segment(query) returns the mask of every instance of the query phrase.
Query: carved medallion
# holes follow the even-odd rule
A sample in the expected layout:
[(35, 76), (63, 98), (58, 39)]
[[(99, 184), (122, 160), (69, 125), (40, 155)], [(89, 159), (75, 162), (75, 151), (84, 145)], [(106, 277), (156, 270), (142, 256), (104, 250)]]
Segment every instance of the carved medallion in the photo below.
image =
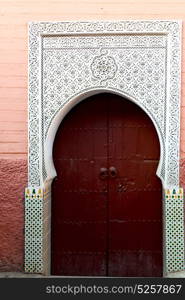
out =
[(91, 65), (91, 70), (94, 78), (101, 79), (99, 80), (103, 81), (114, 78), (118, 68), (117, 66), (114, 58), (106, 54), (109, 52), (106, 50), (101, 50), (102, 54), (100, 56), (96, 56), (93, 61)]

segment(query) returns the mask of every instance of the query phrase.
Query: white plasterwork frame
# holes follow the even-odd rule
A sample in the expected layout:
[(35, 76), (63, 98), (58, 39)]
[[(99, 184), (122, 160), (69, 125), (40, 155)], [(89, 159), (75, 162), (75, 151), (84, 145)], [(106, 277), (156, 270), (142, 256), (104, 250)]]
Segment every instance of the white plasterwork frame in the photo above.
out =
[[(158, 167), (157, 174), (161, 179), (164, 189), (169, 188), (179, 188), (179, 165), (180, 121), (180, 95), (181, 73), (181, 22), (174, 20), (139, 20), (135, 21), (119, 21), (63, 22), (31, 22), (29, 25), (29, 124), (28, 128), (29, 132), (29, 187), (43, 187), (51, 183), (56, 174), (52, 158), (52, 151), (53, 143), (57, 129), (62, 120), (72, 107), (84, 99), (96, 93), (107, 92), (115, 93), (124, 97), (140, 106), (150, 117), (157, 131), (160, 143), (160, 162)], [(162, 79), (164, 83), (164, 104), (158, 103), (159, 108), (163, 106), (164, 113), (159, 122), (157, 117), (152, 111), (152, 104), (147, 106), (137, 96), (137, 92), (133, 89), (117, 88), (116, 85), (118, 80), (114, 73), (118, 74), (119, 65), (117, 57), (115, 57), (110, 43), (105, 52), (104, 46), (99, 47), (97, 53), (88, 58), (91, 62), (91, 69), (92, 85), (85, 87), (81, 90), (74, 90), (73, 94), (68, 95), (54, 111), (52, 104), (49, 112), (44, 110), (50, 100), (45, 92), (45, 81), (47, 82), (45, 73), (48, 54), (44, 56), (44, 51), (52, 51), (52, 47), (56, 49), (58, 41), (61, 48), (66, 39), (71, 46), (71, 39), (78, 38), (81, 44), (84, 37), (91, 37), (99, 39), (99, 43), (111, 35), (113, 43), (117, 37), (125, 38), (125, 42), (128, 46), (131, 42), (130, 51), (134, 50), (133, 41), (126, 38), (129, 37), (138, 40), (139, 47), (136, 40), (136, 48), (145, 49), (145, 43), (149, 43), (148, 48), (162, 51), (161, 57), (165, 52), (164, 61), (160, 60), (164, 65), (164, 71)], [(103, 76), (100, 70), (96, 72), (96, 66), (103, 56), (106, 65), (108, 63), (113, 73), (106, 74), (106, 78), (103, 77), (98, 81), (98, 76)], [(51, 119), (45, 130), (45, 119)], [(48, 40), (53, 37), (53, 46)], [(155, 44), (153, 48), (150, 44), (150, 40)], [(111, 80), (114, 81), (115, 86), (111, 85)], [(164, 125), (163, 131), (160, 122)], [(147, 89), (145, 96), (149, 95)], [(50, 70), (50, 64), (46, 67)], [(156, 37), (156, 42), (152, 40)], [(152, 88), (148, 84), (148, 89)]]
[[(42, 175), (42, 164), (44, 163), (41, 157), (48, 149), (42, 149), (41, 136), (41, 123), (43, 118), (41, 109), (42, 103), (42, 79), (41, 60), (42, 50), (41, 46), (43, 37), (53, 35), (71, 36), (83, 34), (95, 35), (108, 34), (114, 35), (119, 34), (133, 35), (141, 33), (142, 35), (155, 34), (162, 34), (167, 35), (167, 72), (165, 80), (166, 82), (166, 99), (167, 103), (166, 110), (166, 139), (165, 148), (161, 154), (164, 154), (165, 164), (164, 174), (160, 176), (164, 187), (174, 187), (179, 185), (179, 133), (180, 93), (181, 71), (180, 67), (181, 51), (181, 22), (175, 21), (125, 21), (98, 22), (36, 22), (30, 23), (29, 34), (30, 34), (29, 47), (30, 52), (29, 61), (29, 186), (41, 186), (44, 180)], [(124, 89), (116, 92), (126, 96)], [(153, 120), (156, 130), (158, 127), (157, 121)], [(80, 92), (82, 95), (87, 94), (88, 90)], [(74, 94), (73, 98), (78, 97), (80, 94)], [(160, 140), (163, 138), (162, 134), (158, 136)], [(132, 95), (127, 95), (134, 101)], [(91, 89), (96, 90), (95, 85)], [(109, 86), (105, 89), (109, 90)], [(102, 88), (98, 86), (97, 89)], [(71, 98), (65, 101), (71, 100)]]

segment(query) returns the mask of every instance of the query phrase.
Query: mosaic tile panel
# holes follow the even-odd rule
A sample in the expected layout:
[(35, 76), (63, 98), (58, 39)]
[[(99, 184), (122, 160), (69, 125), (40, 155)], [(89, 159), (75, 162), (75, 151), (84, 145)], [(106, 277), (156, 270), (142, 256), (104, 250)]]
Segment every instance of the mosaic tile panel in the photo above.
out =
[(173, 272), (185, 269), (184, 245), (184, 203), (183, 188), (177, 189), (165, 189), (165, 214), (166, 216), (165, 227), (166, 261), (166, 266), (167, 272)]
[[(25, 272), (36, 273), (45, 273), (49, 274), (50, 264), (50, 245), (47, 243), (50, 238), (50, 206), (51, 198), (50, 185), (45, 188), (26, 188), (25, 193), (25, 220), (26, 224), (25, 231)], [(183, 188), (177, 189), (165, 189), (164, 210), (164, 215), (166, 216), (166, 220), (164, 224), (164, 241), (166, 248), (166, 273), (182, 270), (184, 269), (184, 216), (184, 201)]]
[(50, 275), (50, 266), (51, 258), (50, 246), (51, 235), (50, 237), (51, 229), (51, 220), (50, 222), (51, 214), (51, 187), (50, 185), (46, 185), (44, 188), (44, 194), (43, 213), (43, 252), (44, 270), (44, 274), (49, 275)]
[(43, 192), (42, 188), (34, 188), (30, 187), (25, 189), (25, 272), (36, 273), (43, 273), (43, 254), (42, 256), (43, 250)]

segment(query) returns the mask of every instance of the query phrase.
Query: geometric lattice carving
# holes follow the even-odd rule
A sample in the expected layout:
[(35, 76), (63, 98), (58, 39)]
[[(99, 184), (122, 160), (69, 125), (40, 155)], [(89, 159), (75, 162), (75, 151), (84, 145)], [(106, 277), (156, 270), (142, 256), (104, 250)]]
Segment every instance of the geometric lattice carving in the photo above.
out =
[[(71, 49), (72, 45), (70, 45), (70, 50), (62, 44), (63, 37), (58, 37), (58, 48), (52, 47), (55, 42), (56, 38), (50, 37), (43, 37), (43, 56), (42, 63), (43, 85), (43, 95), (42, 99), (43, 103), (42, 115), (43, 143), (43, 150), (48, 131), (53, 119), (62, 106), (66, 105), (74, 96), (82, 92), (87, 92), (93, 88), (99, 88), (108, 89), (118, 93), (123, 93), (128, 97), (135, 100), (149, 115), (158, 129), (161, 142), (161, 157), (162, 163), (160, 176), (164, 176), (165, 168), (164, 154), (166, 138), (164, 134), (166, 126), (166, 120), (165, 116), (166, 110), (166, 102), (165, 77), (166, 69), (167, 37), (159, 36), (156, 42), (156, 46), (152, 49), (143, 42), (142, 47), (134, 47), (132, 43), (136, 44), (136, 40), (130, 41), (130, 44), (125, 47), (122, 38), (112, 41), (111, 49), (104, 49), (109, 42), (110, 37), (104, 37), (100, 48), (95, 48), (94, 44), (88, 49), (84, 46), (89, 38), (82, 36), (76, 38), (76, 42), (79, 46)], [(47, 178), (47, 173), (44, 168), (45, 164), (45, 160), (43, 156), (42, 166), (43, 164), (43, 180)], [(154, 45), (153, 36), (148, 36), (147, 45), (149, 45), (151, 40)], [(92, 41), (97, 39), (97, 37), (91, 37)], [(44, 42), (47, 38), (47, 43)]]
[(162, 180), (165, 187), (178, 187), (179, 182), (179, 114), (180, 80), (180, 42), (181, 36), (180, 23), (176, 21), (157, 21), (82, 22), (34, 22), (30, 24), (30, 59), (29, 72), (30, 84), (29, 95), (30, 99), (29, 110), (29, 186), (40, 186), (47, 177), (47, 171), (45, 165), (45, 142), (49, 128), (58, 112), (72, 99), (82, 94), (88, 94), (90, 90), (102, 89), (120, 94), (129, 98), (143, 108), (154, 122), (160, 139), (161, 147), (161, 163), (159, 167), (158, 174)]

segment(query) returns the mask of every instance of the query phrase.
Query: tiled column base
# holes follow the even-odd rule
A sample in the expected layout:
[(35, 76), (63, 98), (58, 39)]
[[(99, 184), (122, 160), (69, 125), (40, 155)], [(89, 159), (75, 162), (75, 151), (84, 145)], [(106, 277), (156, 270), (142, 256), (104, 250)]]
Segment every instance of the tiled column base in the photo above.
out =
[[(25, 193), (25, 272), (32, 273), (50, 274), (50, 222), (51, 210), (50, 206), (51, 202), (51, 197), (50, 186), (36, 188), (32, 187), (26, 188)], [(164, 220), (164, 227), (165, 267), (165, 271), (168, 275), (170, 272), (183, 271), (184, 269), (184, 210), (183, 189), (166, 189), (165, 191)]]
[(166, 273), (180, 271), (184, 270), (185, 265), (184, 264), (184, 258), (185, 260), (184, 253), (184, 209), (183, 188), (177, 189), (165, 189), (165, 209), (164, 214), (165, 218), (164, 231), (164, 240), (166, 252)]
[(29, 187), (25, 189), (25, 272), (38, 273), (43, 273), (43, 198), (44, 194), (42, 188)]
[(50, 269), (51, 255), (50, 250), (51, 238), (50, 234), (51, 230), (51, 188), (50, 183), (49, 185), (45, 186), (43, 190), (44, 194), (43, 216), (43, 263), (44, 267), (43, 272), (45, 275), (50, 275)]
[(50, 204), (51, 203), (50, 198), (50, 185), (43, 187), (29, 187), (25, 189), (25, 272), (31, 273), (35, 273), (50, 274), (50, 217), (51, 213)]

